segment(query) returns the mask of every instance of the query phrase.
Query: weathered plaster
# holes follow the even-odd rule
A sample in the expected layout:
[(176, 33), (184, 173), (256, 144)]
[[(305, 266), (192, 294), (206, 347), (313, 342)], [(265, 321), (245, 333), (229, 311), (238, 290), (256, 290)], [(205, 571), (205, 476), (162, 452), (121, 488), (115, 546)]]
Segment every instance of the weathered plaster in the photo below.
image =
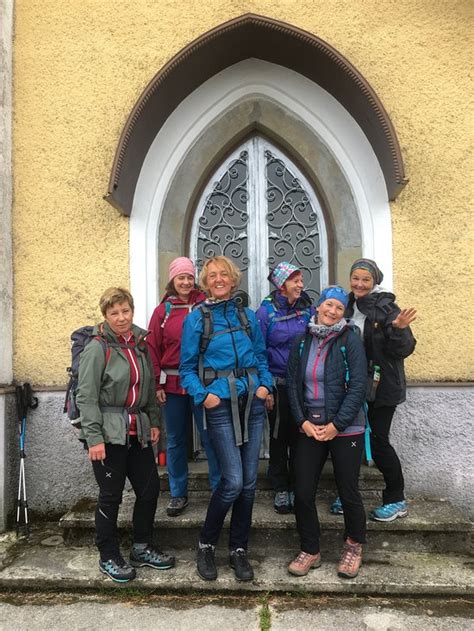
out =
[[(474, 471), (469, 465), (474, 460), (474, 438), (470, 426), (474, 404), (474, 387), (409, 387), (407, 402), (397, 408), (392, 427), (392, 437), (403, 464), (407, 496), (446, 498), (468, 515), (474, 517), (473, 489), (474, 485)], [(30, 510), (46, 517), (64, 512), (82, 497), (97, 497), (97, 488), (86, 453), (66, 417), (62, 413), (64, 392), (39, 392), (39, 408), (28, 411), (26, 477)], [(10, 487), (13, 491), (17, 479), (15, 472)]]
[[(12, 248), (11, 225), (12, 195), (12, 52), (13, 26), (13, 0), (0, 0), (0, 384), (11, 384), (13, 377), (12, 355), (13, 351), (12, 338)], [(4, 529), (8, 512), (7, 461), (8, 424), (9, 420), (7, 401), (5, 395), (0, 394), (0, 531)]]
[(10, 384), (13, 378), (12, 367), (12, 240), (11, 234), (12, 230), (12, 162), (12, 72), (13, 0), (0, 0), (0, 384)]
[[(395, 290), (401, 305), (416, 305), (420, 313), (414, 328), (419, 342), (415, 355), (406, 362), (410, 378), (421, 380), (465, 380), (472, 377), (474, 346), (472, 335), (459, 343), (459, 329), (452, 323), (452, 308), (447, 298), (454, 295), (458, 304), (471, 304), (473, 235), (471, 197), (467, 176), (473, 169), (469, 133), (472, 2), (468, 0), (428, 3), (424, 0), (400, 0), (396, 3), (373, 0), (341, 1), (209, 0), (205, 4), (191, 0), (179, 3), (138, 1), (133, 3), (92, 0), (65, 3), (61, 0), (31, 0), (15, 4), (14, 107), (14, 192), (13, 225), (15, 285), (14, 377), (42, 384), (64, 384), (69, 351), (68, 334), (74, 327), (99, 317), (96, 300), (107, 285), (129, 282), (128, 222), (102, 200), (120, 131), (142, 88), (171, 57), (199, 35), (222, 22), (247, 12), (259, 13), (306, 29), (330, 43), (356, 66), (379, 95), (394, 124), (402, 149), (409, 183), (391, 207), (392, 215)], [(54, 351), (45, 343), (44, 322), (54, 334)], [(472, 329), (472, 310), (463, 315), (464, 331)]]

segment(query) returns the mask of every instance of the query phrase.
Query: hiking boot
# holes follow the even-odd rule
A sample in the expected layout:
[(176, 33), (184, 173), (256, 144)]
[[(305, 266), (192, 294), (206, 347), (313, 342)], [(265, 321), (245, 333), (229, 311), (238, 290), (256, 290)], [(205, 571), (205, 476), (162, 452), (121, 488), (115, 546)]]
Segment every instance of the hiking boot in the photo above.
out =
[(406, 517), (408, 514), (407, 504), (406, 501), (401, 501), (395, 503), (385, 504), (378, 507), (372, 510), (369, 514), (370, 519), (377, 521), (386, 522), (390, 522), (400, 517), (401, 518)]
[(294, 491), (289, 491), (288, 493), (290, 509), (290, 512), (294, 512), (295, 508), (295, 495)]
[(188, 504), (188, 497), (172, 497), (167, 507), (166, 512), (169, 517), (173, 517), (178, 516), (184, 511)]
[(247, 555), (247, 551), (242, 548), (238, 548), (230, 552), (229, 562), (230, 566), (234, 571), (235, 577), (238, 581), (249, 581), (253, 580), (254, 576), (254, 572), (252, 567), (248, 561)]
[(157, 549), (150, 545), (146, 545), (145, 547), (141, 548), (135, 545), (133, 545), (130, 555), (130, 562), (133, 567), (142, 567), (147, 566), (159, 570), (167, 570), (173, 568), (175, 565), (175, 558)]
[(336, 497), (336, 498), (330, 507), (330, 513), (334, 515), (343, 515), (343, 509), (341, 501), (339, 497)]
[(347, 540), (344, 544), (338, 567), (338, 576), (344, 578), (352, 579), (358, 575), (359, 569), (362, 562), (362, 544), (358, 543), (348, 543)]
[(199, 575), (203, 580), (212, 581), (217, 579), (217, 570), (215, 562), (215, 546), (208, 544), (202, 544), (200, 542), (197, 552), (197, 571)]
[(291, 508), (289, 494), (287, 491), (280, 491), (275, 493), (274, 500), (274, 508), (277, 513), (282, 514), (287, 514), (291, 512)]
[(288, 570), (290, 574), (297, 576), (303, 576), (307, 575), (310, 569), (315, 569), (321, 567), (321, 557), (320, 552), (314, 555), (301, 551), (297, 556), (288, 566)]
[(118, 556), (111, 559), (105, 560), (99, 559), (99, 568), (101, 572), (109, 577), (114, 581), (120, 583), (126, 583), (136, 578), (136, 570), (124, 560), (122, 556)]

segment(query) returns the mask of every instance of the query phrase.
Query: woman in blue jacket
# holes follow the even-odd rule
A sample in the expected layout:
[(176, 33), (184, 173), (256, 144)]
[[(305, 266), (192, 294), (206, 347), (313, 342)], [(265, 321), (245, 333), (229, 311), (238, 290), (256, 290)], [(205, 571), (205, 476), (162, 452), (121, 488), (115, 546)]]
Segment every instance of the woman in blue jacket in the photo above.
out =
[(301, 543), (301, 551), (288, 567), (289, 572), (298, 576), (305, 576), (311, 568), (319, 567), (321, 560), (319, 545), (320, 530), (315, 500), (320, 475), (327, 457), (331, 454), (336, 483), (344, 510), (345, 531), (343, 549), (338, 568), (338, 575), (345, 578), (354, 578), (358, 573), (362, 558), (362, 545), (365, 541), (366, 531), (365, 513), (358, 485), (358, 479), (364, 444), (365, 416), (362, 410), (366, 386), (367, 367), (364, 349), (358, 335), (347, 323), (343, 316), (348, 303), (348, 295), (341, 287), (333, 286), (323, 290), (317, 305), (317, 319), (312, 318), (306, 334), (296, 339), (290, 353), (287, 375), (287, 390), (294, 418), (299, 428), (295, 462), (295, 505), (296, 521)]
[(270, 432), (270, 456), (268, 473), (274, 492), (274, 508), (277, 513), (284, 514), (288, 513), (293, 509), (294, 499), (294, 451), (297, 435), (297, 429), (291, 414), (286, 388), (286, 374), (290, 347), (295, 337), (304, 333), (311, 317), (315, 312), (308, 295), (303, 290), (304, 285), (302, 271), (290, 262), (282, 261), (272, 270), (268, 278), (276, 289), (264, 299), (256, 314), (266, 345), (269, 365), (274, 381), (274, 391), (267, 399), (267, 408), (269, 412)]
[(210, 500), (204, 525), (201, 531), (197, 554), (197, 571), (204, 580), (216, 580), (215, 548), (227, 513), (232, 506), (229, 543), (230, 565), (234, 570), (237, 581), (253, 580), (253, 569), (246, 558), (258, 469), (259, 453), (265, 414), (265, 400), (272, 388), (272, 379), (268, 369), (264, 341), (254, 313), (249, 309), (243, 309), (231, 298), (240, 281), (240, 272), (230, 260), (223, 256), (216, 256), (204, 262), (199, 281), (209, 298), (186, 318), (184, 324), (181, 349), (180, 376), (182, 385), (193, 398), (195, 405), (204, 405), (209, 438), (216, 454), (221, 474), (221, 479)]

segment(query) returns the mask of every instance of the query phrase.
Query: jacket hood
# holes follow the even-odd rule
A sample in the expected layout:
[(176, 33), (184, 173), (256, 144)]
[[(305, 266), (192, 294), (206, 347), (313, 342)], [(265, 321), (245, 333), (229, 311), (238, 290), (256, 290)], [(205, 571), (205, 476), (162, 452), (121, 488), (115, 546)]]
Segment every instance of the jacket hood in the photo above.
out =
[(348, 312), (352, 315), (354, 303), (356, 303), (358, 309), (366, 316), (377, 304), (383, 297), (389, 302), (394, 302), (396, 298), (394, 294), (383, 289), (378, 286), (375, 286), (379, 289), (374, 288), (369, 294), (360, 298), (356, 299), (352, 291), (349, 296)]

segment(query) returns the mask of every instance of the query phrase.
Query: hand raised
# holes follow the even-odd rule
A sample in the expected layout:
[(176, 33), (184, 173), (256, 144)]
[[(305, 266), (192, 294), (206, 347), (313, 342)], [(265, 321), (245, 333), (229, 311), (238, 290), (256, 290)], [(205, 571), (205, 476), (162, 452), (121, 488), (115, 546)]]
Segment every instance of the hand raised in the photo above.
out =
[(395, 320), (392, 322), (392, 326), (396, 328), (402, 329), (407, 328), (410, 324), (416, 320), (417, 312), (415, 308), (409, 308), (405, 309), (402, 309)]

